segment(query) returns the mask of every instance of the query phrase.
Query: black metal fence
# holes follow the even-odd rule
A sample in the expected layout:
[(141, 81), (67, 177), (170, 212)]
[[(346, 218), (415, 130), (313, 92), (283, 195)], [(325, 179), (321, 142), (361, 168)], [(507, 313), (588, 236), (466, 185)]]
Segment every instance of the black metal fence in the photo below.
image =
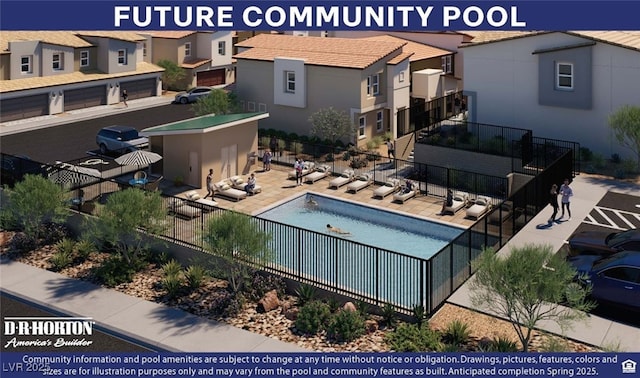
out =
[(466, 111), (467, 98), (460, 92), (456, 92), (432, 100), (428, 102), (417, 98), (412, 99), (413, 103), (410, 108), (399, 110), (397, 116), (397, 136), (401, 137), (461, 114)]
[[(559, 183), (571, 174), (573, 151), (568, 150), (520, 189), (500, 204), (429, 259), (415, 257), (377, 247), (260, 218), (253, 218), (260, 228), (272, 236), (270, 246), (274, 256), (265, 269), (302, 282), (308, 282), (333, 292), (380, 305), (391, 302), (399, 312), (411, 314), (414, 306), (421, 303), (430, 313), (438, 307), (473, 273), (473, 262), (485, 247), (500, 248), (535, 215), (545, 206), (551, 183)], [(165, 221), (166, 229), (161, 236), (179, 244), (203, 251), (202, 237), (207, 222), (228, 210), (192, 202), (176, 197), (164, 197), (165, 205), (168, 210)], [(101, 180), (84, 186), (78, 185), (73, 188), (76, 192), (82, 191), (87, 203), (103, 203), (109, 194), (126, 186), (113, 181)], [(3, 154), (2, 175), (10, 176), (14, 181), (44, 165), (33, 162), (22, 164), (21, 159)], [(459, 182), (451, 181), (458, 171), (444, 170), (439, 173), (429, 168), (406, 164), (411, 173), (426, 172), (426, 181), (420, 183), (428, 188)], [(476, 182), (476, 193), (491, 194), (493, 185), (502, 185), (502, 181), (483, 183), (482, 175), (459, 178), (460, 182), (471, 180)], [(14, 161), (10, 171), (5, 172), (5, 159)], [(93, 207), (77, 206), (80, 211), (91, 212)], [(394, 168), (395, 175), (400, 175), (399, 168)]]

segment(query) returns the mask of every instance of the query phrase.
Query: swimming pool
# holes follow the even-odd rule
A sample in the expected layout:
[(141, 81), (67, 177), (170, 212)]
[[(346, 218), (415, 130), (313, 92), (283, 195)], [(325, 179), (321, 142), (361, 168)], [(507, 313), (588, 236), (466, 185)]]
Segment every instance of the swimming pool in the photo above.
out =
[[(463, 229), (358, 204), (317, 194), (306, 194), (288, 200), (256, 215), (257, 219), (264, 219), (264, 230), (271, 235), (269, 247), (275, 256), (269, 265), (284, 274), (308, 279), (317, 284), (339, 289), (343, 292), (396, 304), (408, 309), (418, 304), (427, 305), (427, 293), (438, 287), (445, 285), (451, 280), (449, 270), (432, 271), (429, 259), (465, 230)], [(326, 230), (327, 223), (350, 232), (352, 235), (339, 235)], [(311, 197), (316, 204), (306, 204)]]
[(428, 259), (436, 253), (464, 231), (463, 229), (379, 209), (315, 194), (306, 194), (270, 209), (259, 214), (258, 217), (313, 231), (329, 233), (326, 226), (328, 224), (350, 233), (346, 235), (341, 235), (331, 232), (330, 235), (343, 237), (349, 240), (421, 258)]

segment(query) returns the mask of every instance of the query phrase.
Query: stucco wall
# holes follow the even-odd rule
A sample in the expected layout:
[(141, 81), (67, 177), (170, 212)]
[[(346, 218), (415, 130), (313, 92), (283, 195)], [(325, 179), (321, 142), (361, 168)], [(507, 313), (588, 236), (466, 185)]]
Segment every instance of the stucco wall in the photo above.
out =
[(511, 158), (473, 152), (425, 144), (415, 144), (414, 149), (414, 162), (451, 168), (501, 177), (506, 177), (511, 171)]
[(592, 106), (591, 110), (538, 105), (538, 56), (531, 53), (538, 50), (584, 43), (590, 40), (561, 33), (548, 34), (465, 48), (465, 89), (477, 93), (475, 114), (470, 114), (473, 120), (478, 122), (532, 129), (535, 136), (575, 141), (607, 157), (614, 153), (630, 157), (630, 152), (617, 144), (612, 137), (607, 121), (608, 116), (621, 106), (626, 104), (640, 106), (640, 97), (636, 94), (640, 85), (640, 52), (598, 42), (592, 49), (592, 85), (593, 91)]

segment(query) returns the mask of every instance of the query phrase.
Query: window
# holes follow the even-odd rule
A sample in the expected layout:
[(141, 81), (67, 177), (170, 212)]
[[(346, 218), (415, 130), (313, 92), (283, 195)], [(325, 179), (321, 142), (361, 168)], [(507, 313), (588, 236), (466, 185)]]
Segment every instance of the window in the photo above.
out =
[(399, 82), (404, 82), (405, 78), (405, 75), (404, 71), (401, 71), (399, 74)]
[(291, 71), (285, 71), (285, 91), (291, 93), (295, 93), (295, 72)]
[(366, 127), (365, 119), (366, 121), (365, 117), (360, 117), (359, 119), (358, 134), (359, 138), (361, 138), (365, 137), (365, 125)]
[(638, 269), (631, 267), (616, 267), (604, 271), (603, 273), (606, 277), (618, 280), (635, 283), (639, 282), (640, 273), (640, 269)]
[(452, 55), (442, 56), (441, 61), (442, 69), (444, 73), (449, 74), (453, 72), (452, 67)]
[(222, 41), (218, 42), (218, 54), (223, 56), (226, 55), (226, 41)]
[(556, 89), (569, 90), (573, 90), (573, 64), (569, 63), (556, 63)]
[(80, 52), (80, 65), (81, 67), (85, 67), (89, 66), (89, 51), (88, 51), (85, 50)]
[(265, 112), (267, 111), (267, 107), (265, 103), (259, 103), (258, 106), (258, 110), (261, 112)]
[(247, 110), (251, 112), (254, 112), (255, 110), (255, 102), (251, 101), (250, 100), (247, 104)]
[(54, 53), (52, 56), (52, 66), (53, 70), (62, 70), (63, 68), (63, 54), (61, 53)]
[(184, 44), (185, 50), (185, 57), (190, 57), (191, 55), (191, 42), (187, 42)]
[(375, 96), (379, 94), (379, 74), (375, 74), (377, 75), (371, 75), (367, 77), (367, 95), (370, 96)]
[(118, 51), (118, 65), (126, 65), (127, 63), (127, 50), (125, 49), (121, 49), (119, 50)]
[(147, 43), (145, 42), (143, 42), (143, 57), (146, 57), (147, 55)]
[(32, 73), (32, 68), (31, 64), (32, 60), (32, 56), (22, 56), (21, 59), (21, 74), (25, 74)]
[(376, 115), (376, 130), (379, 132), (383, 130), (384, 119), (383, 116), (383, 111), (378, 111)]

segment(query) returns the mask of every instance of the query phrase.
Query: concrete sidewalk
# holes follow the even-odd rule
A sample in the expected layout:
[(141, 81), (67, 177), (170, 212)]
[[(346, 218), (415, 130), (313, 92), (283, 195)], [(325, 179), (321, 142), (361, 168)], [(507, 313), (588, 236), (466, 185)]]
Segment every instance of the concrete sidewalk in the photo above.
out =
[(165, 350), (180, 352), (311, 352), (294, 344), (281, 341), (240, 329), (236, 327), (215, 321), (202, 318), (183, 311), (131, 296), (83, 281), (66, 277), (62, 275), (2, 257), (0, 261), (0, 286), (5, 292), (59, 312), (75, 316), (91, 317), (100, 327)]
[[(576, 177), (571, 185), (575, 194), (571, 199), (572, 220), (548, 227), (537, 227), (546, 224), (552, 212), (550, 205), (533, 219), (502, 248), (499, 253), (505, 254), (512, 248), (522, 246), (529, 243), (543, 243), (551, 245), (554, 251), (560, 249), (581, 222), (608, 191), (637, 195), (640, 193), (640, 187), (632, 184), (580, 175)], [(565, 333), (568, 338), (588, 344), (605, 347), (618, 346), (625, 352), (640, 352), (640, 328), (633, 327), (596, 316), (590, 315), (585, 322), (576, 323), (573, 328)], [(472, 277), (448, 299), (449, 303), (472, 309), (476, 309), (471, 305), (469, 288)], [(563, 334), (557, 325), (548, 323), (542, 323), (539, 328), (557, 334)], [(476, 310), (494, 315), (484, 309)], [(640, 205), (640, 196), (637, 201)]]

